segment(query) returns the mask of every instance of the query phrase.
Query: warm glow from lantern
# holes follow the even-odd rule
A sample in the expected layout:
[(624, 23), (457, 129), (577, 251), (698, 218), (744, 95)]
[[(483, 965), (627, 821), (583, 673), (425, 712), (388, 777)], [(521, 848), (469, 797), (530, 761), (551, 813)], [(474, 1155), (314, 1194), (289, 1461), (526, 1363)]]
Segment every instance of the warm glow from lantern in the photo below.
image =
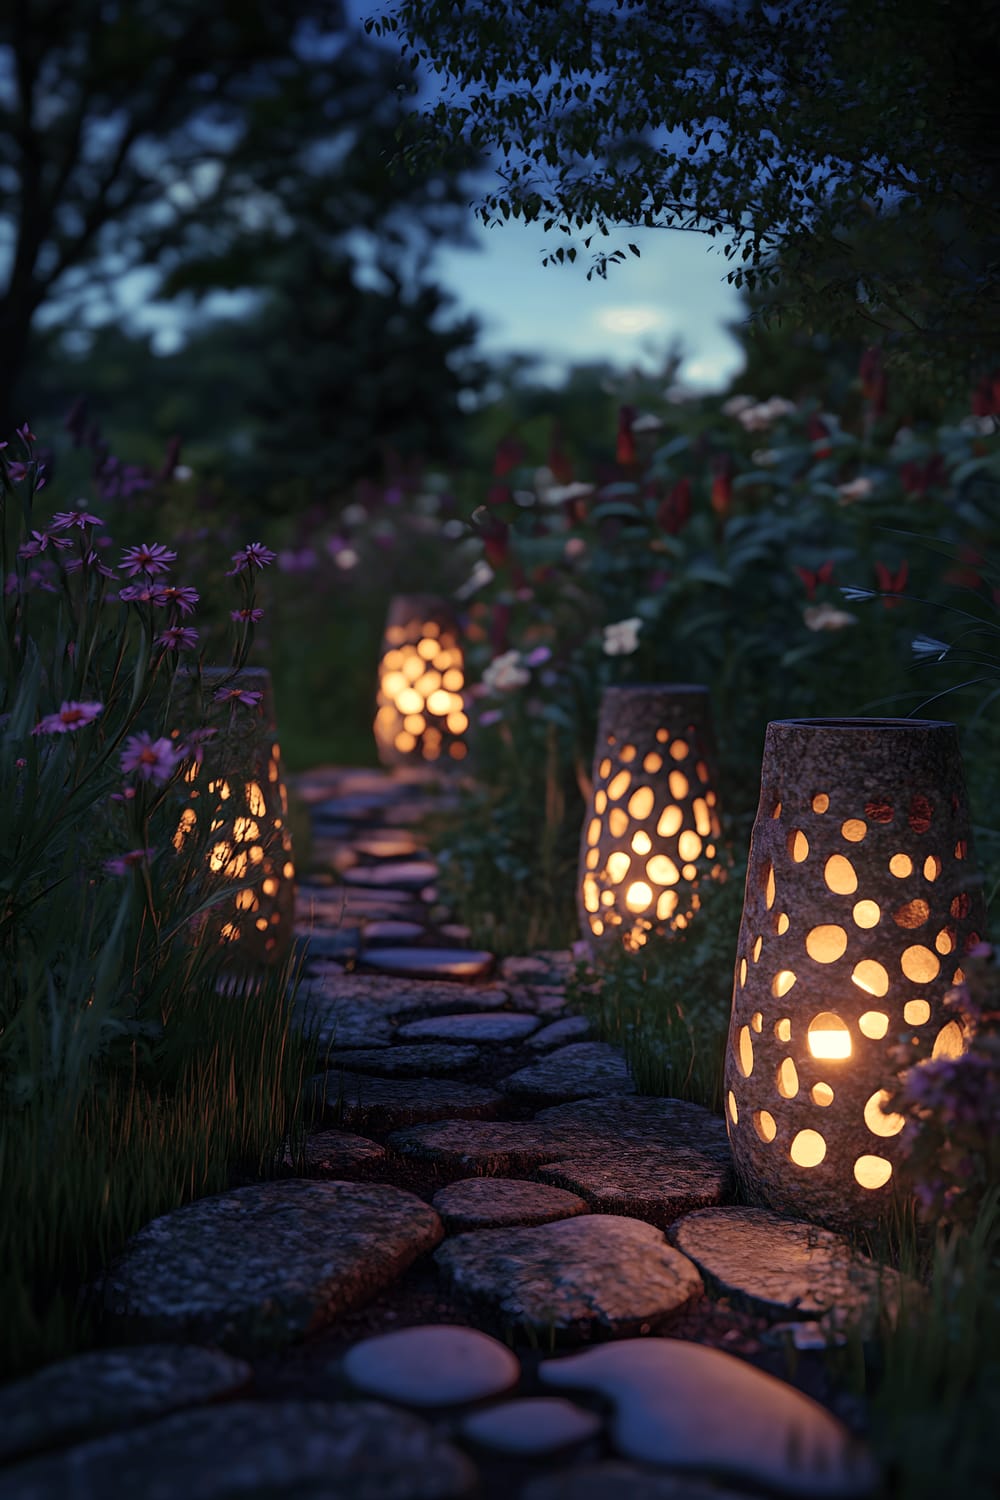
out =
[(626, 905), (631, 912), (638, 913), (647, 910), (653, 900), (653, 892), (650, 886), (644, 882), (638, 881), (629, 886), (626, 895)]
[(824, 1012), (817, 1016), (809, 1025), (807, 1036), (809, 1050), (814, 1058), (822, 1060), (844, 1060), (850, 1056), (852, 1050), (850, 1034), (844, 1022), (832, 1012)]

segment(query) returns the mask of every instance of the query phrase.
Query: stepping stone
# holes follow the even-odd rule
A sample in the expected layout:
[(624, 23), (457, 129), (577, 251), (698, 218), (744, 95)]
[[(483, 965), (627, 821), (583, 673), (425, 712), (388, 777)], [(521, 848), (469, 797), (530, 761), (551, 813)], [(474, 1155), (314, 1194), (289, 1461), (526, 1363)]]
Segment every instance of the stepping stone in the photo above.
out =
[(445, 1120), (398, 1132), (389, 1143), (394, 1152), (434, 1163), (467, 1176), (474, 1172), (489, 1176), (516, 1176), (528, 1173), (581, 1196), (596, 1210), (643, 1219), (662, 1228), (691, 1209), (719, 1202), (729, 1188), (732, 1172), (724, 1122), (703, 1108), (678, 1100), (621, 1096), (576, 1102), (547, 1109), (528, 1122), (499, 1121), (484, 1123)]
[(518, 1500), (750, 1500), (745, 1491), (736, 1491), (687, 1475), (658, 1473), (622, 1462), (611, 1461), (567, 1469), (532, 1480), (519, 1494)]
[(375, 865), (357, 866), (344, 872), (344, 884), (366, 887), (402, 889), (420, 889), (436, 877), (437, 866), (429, 861), (386, 861)]
[(584, 1200), (569, 1192), (530, 1180), (475, 1177), (454, 1182), (437, 1192), (432, 1201), (449, 1234), (484, 1228), (497, 1228), (516, 1225), (531, 1226), (571, 1217), (589, 1211)]
[(620, 1342), (541, 1364), (538, 1375), (545, 1385), (600, 1394), (613, 1403), (612, 1439), (617, 1452), (630, 1460), (721, 1477), (804, 1500), (813, 1496), (845, 1497), (866, 1495), (877, 1477), (871, 1460), (840, 1421), (815, 1401), (780, 1380), (719, 1349), (676, 1339), (653, 1338)]
[(284, 1399), (265, 1402), (243, 1401), (177, 1413), (134, 1430), (103, 1437), (67, 1452), (27, 1461), (0, 1475), (0, 1500), (68, 1500), (68, 1496), (99, 1500), (141, 1496), (145, 1500), (274, 1500), (275, 1496), (307, 1497), (311, 1500), (462, 1500), (473, 1493), (478, 1479), (470, 1460), (414, 1415), (379, 1403)]
[(330, 958), (348, 958), (356, 954), (361, 948), (360, 930), (356, 928), (325, 929), (321, 923), (311, 928), (298, 923), (295, 930), (298, 947), (306, 952), (306, 961), (310, 963)]
[(618, 1093), (631, 1094), (637, 1091), (620, 1048), (598, 1042), (578, 1042), (562, 1047), (548, 1056), (517, 1071), (500, 1082), (505, 1092), (552, 1100), (570, 1100)]
[(555, 983), (564, 984), (573, 971), (574, 963), (570, 950), (541, 950), (536, 953), (524, 956), (511, 956), (503, 960), (500, 971), (504, 978), (524, 983), (549, 984)]
[[(687, 1215), (672, 1226), (670, 1240), (701, 1267), (709, 1287), (737, 1300), (750, 1310), (769, 1316), (826, 1319), (836, 1328), (855, 1323), (867, 1334), (875, 1330), (881, 1309), (895, 1313), (900, 1300), (901, 1280), (896, 1270), (880, 1267), (839, 1234), (758, 1207), (707, 1208)], [(922, 1290), (912, 1282), (907, 1287), (907, 1301), (922, 1298)]]
[(529, 1047), (540, 1051), (582, 1039), (589, 1036), (591, 1032), (590, 1022), (586, 1017), (579, 1015), (572, 1015), (551, 1023), (531, 1037), (527, 1043)]
[(516, 1043), (537, 1029), (539, 1023), (535, 1017), (514, 1012), (460, 1014), (429, 1018), (407, 1023), (399, 1027), (399, 1037), (409, 1039), (437, 1039), (453, 1041), (459, 1040), (480, 1043)]
[(51, 1364), (27, 1377), (0, 1387), (0, 1459), (7, 1460), (34, 1450), (52, 1448), (159, 1417), (177, 1409), (228, 1397), (248, 1386), (253, 1378), (251, 1366), (222, 1352), (190, 1345), (146, 1345), (120, 1349), (94, 1350)]
[(347, 1051), (337, 1054), (333, 1065), (358, 1073), (372, 1074), (387, 1077), (420, 1077), (461, 1072), (475, 1065), (481, 1055), (476, 1046), (427, 1043), (413, 1046), (399, 1045), (389, 1047)]
[(377, 919), (365, 923), (363, 929), (363, 937), (366, 944), (408, 943), (425, 935), (426, 930), (420, 923), (395, 919)]
[(291, 1180), (252, 1185), (196, 1201), (152, 1221), (133, 1237), (102, 1283), (104, 1305), (116, 1323), (135, 1335), (199, 1339), (239, 1352), (278, 1345), (323, 1326), (391, 1284), (420, 1255), (438, 1243), (443, 1232), (437, 1213), (415, 1196), (391, 1185)]
[(327, 1109), (335, 1113), (344, 1124), (379, 1131), (393, 1131), (412, 1124), (440, 1119), (479, 1119), (496, 1117), (504, 1103), (503, 1097), (492, 1089), (463, 1082), (429, 1077), (405, 1078), (385, 1078), (344, 1072), (334, 1069), (318, 1085)]
[(461, 1296), (485, 1304), (508, 1325), (543, 1335), (586, 1340), (598, 1333), (617, 1337), (658, 1323), (702, 1292), (701, 1278), (692, 1262), (668, 1245), (661, 1231), (635, 1219), (588, 1214), (538, 1227), (473, 1231), (447, 1240), (434, 1255), (439, 1267)]
[(497, 985), (469, 985), (451, 982), (415, 980), (355, 974), (333, 975), (326, 981), (310, 980), (299, 987), (294, 1008), (298, 1020), (318, 1036), (321, 1053), (335, 1046), (339, 1048), (368, 1047), (392, 1040), (391, 1018), (498, 1009), (507, 1002), (507, 990)]
[(567, 1003), (564, 990), (513, 985), (511, 989), (511, 1000), (520, 1008), (535, 1014), (540, 1018), (552, 1020), (563, 1015), (566, 1011)]
[(362, 1136), (335, 1129), (327, 1129), (306, 1136), (301, 1160), (286, 1147), (283, 1163), (295, 1170), (301, 1166), (309, 1175), (337, 1178), (365, 1175), (380, 1168), (385, 1161), (386, 1152), (383, 1146)]
[(563, 1398), (544, 1396), (511, 1401), (469, 1415), (461, 1422), (460, 1433), (466, 1441), (498, 1453), (523, 1457), (545, 1457), (582, 1444), (595, 1437), (602, 1429), (601, 1418), (595, 1413), (580, 1407)]
[(375, 859), (408, 859), (423, 853), (418, 841), (410, 831), (403, 829), (382, 828), (353, 839), (353, 848), (358, 854)]
[(440, 935), (459, 944), (465, 944), (469, 942), (472, 936), (470, 928), (461, 923), (447, 923), (439, 928)]
[(519, 1361), (506, 1345), (478, 1330), (457, 1325), (433, 1324), (414, 1326), (371, 1337), (353, 1346), (344, 1357), (341, 1368), (353, 1385), (366, 1394), (421, 1408), (447, 1407), (478, 1401), (502, 1394), (518, 1384), (521, 1373)]
[(622, 1096), (596, 1100), (584, 1100), (540, 1112), (534, 1124), (557, 1132), (564, 1144), (557, 1158), (538, 1165), (537, 1176), (582, 1195), (595, 1210), (607, 1213), (621, 1213), (665, 1228), (683, 1213), (722, 1201), (732, 1187), (731, 1155), (723, 1120), (700, 1107), (676, 1100)]
[(401, 948), (365, 949), (361, 959), (366, 967), (414, 978), (468, 980), (488, 977), (494, 967), (494, 955), (484, 950), (399, 947)]

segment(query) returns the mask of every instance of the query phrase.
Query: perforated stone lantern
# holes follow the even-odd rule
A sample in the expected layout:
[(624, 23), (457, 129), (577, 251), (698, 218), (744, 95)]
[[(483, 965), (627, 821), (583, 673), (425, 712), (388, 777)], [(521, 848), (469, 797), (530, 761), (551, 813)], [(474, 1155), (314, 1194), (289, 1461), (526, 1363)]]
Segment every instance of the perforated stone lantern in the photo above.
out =
[(380, 656), (377, 707), (374, 729), (380, 760), (386, 766), (459, 762), (467, 755), (465, 736), (468, 726), (463, 697), (465, 682), (463, 654), (456, 625), (445, 601), (434, 595), (397, 595), (390, 603)]
[(737, 1171), (756, 1196), (776, 1208), (838, 1225), (875, 1222), (893, 1195), (903, 1118), (882, 1108), (902, 1065), (895, 1054), (902, 1043), (909, 1063), (963, 1051), (963, 1029), (944, 1007), (945, 993), (962, 979), (962, 958), (984, 931), (984, 904), (971, 857), (969, 815), (955, 725), (930, 720), (806, 719), (774, 722), (767, 726), (758, 812), (752, 834), (726, 1060), (726, 1114)]
[(582, 933), (589, 941), (622, 943), (629, 952), (642, 948), (650, 937), (685, 928), (701, 905), (700, 889), (707, 878), (725, 879), (726, 863), (721, 851), (715, 748), (708, 689), (693, 685), (659, 684), (608, 688), (602, 698), (593, 769), (592, 790), (583, 829), (579, 866), (578, 901)]
[[(195, 674), (179, 676), (179, 716), (215, 728), (216, 734), (203, 742), (203, 764), (190, 766), (185, 775), (188, 796), (173, 841), (177, 854), (202, 860), (209, 875), (242, 886), (230, 898), (210, 908), (204, 921), (226, 947), (227, 968), (251, 968), (280, 961), (288, 951), (294, 928), (294, 867), (286, 788), (282, 778), (270, 673), (264, 669), (245, 668), (235, 675), (230, 670), (209, 668), (201, 672), (200, 704)], [(228, 698), (220, 703), (214, 695), (222, 691), (260, 695), (257, 703)]]

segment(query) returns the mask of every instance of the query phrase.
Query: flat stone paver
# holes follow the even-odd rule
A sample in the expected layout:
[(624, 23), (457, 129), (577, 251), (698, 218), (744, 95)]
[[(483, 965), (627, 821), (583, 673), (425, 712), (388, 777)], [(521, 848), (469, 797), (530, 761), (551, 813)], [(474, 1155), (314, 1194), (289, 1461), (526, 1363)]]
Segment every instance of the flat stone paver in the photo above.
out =
[(53, 1448), (164, 1415), (181, 1408), (233, 1395), (251, 1384), (251, 1366), (220, 1351), (196, 1346), (164, 1344), (93, 1350), (59, 1361), (0, 1388), (0, 1460), (44, 1448)]
[(512, 1044), (522, 1041), (538, 1028), (537, 1017), (511, 1012), (460, 1014), (428, 1018), (403, 1024), (399, 1029), (399, 1037), (409, 1040), (428, 1039), (485, 1043)]
[(275, 1500), (279, 1495), (311, 1500), (462, 1500), (474, 1492), (476, 1475), (472, 1462), (415, 1415), (371, 1401), (335, 1402), (287, 1399), (268, 1402), (243, 1401), (178, 1413), (131, 1431), (109, 1435), (59, 1454), (33, 1459), (0, 1473), (0, 1500), (156, 1500)]
[(373, 830), (362, 836), (354, 838), (352, 842), (354, 850), (359, 854), (370, 858), (396, 860), (413, 858), (424, 853), (416, 837), (407, 829), (382, 828)]
[(417, 1077), (459, 1073), (475, 1066), (481, 1054), (476, 1046), (428, 1042), (411, 1046), (405, 1045), (346, 1051), (335, 1055), (335, 1066), (352, 1072), (373, 1074), (389, 1077)]
[(459, 1294), (486, 1305), (506, 1325), (578, 1340), (601, 1334), (617, 1336), (660, 1322), (702, 1292), (701, 1277), (692, 1262), (668, 1245), (661, 1231), (639, 1220), (599, 1215), (587, 1215), (536, 1227), (476, 1231), (449, 1238), (434, 1255), (439, 1267)]
[(804, 1500), (808, 1497), (847, 1497), (868, 1495), (876, 1475), (870, 1458), (837, 1417), (793, 1387), (721, 1350), (673, 1338), (625, 1340), (540, 1365), (539, 1378), (550, 1387), (599, 1393), (614, 1404), (611, 1436), (618, 1453), (631, 1460), (733, 1480)]
[[(880, 1310), (894, 1312), (900, 1300), (900, 1279), (897, 1272), (877, 1265), (840, 1234), (759, 1208), (737, 1206), (699, 1210), (678, 1220), (669, 1231), (672, 1242), (700, 1266), (708, 1284), (753, 1310), (771, 1316), (827, 1319), (836, 1328), (853, 1322), (869, 1333), (877, 1326)], [(922, 1297), (919, 1287), (909, 1287), (909, 1301)]]
[(476, 985), (369, 975), (337, 973), (325, 978), (308, 979), (300, 986), (296, 1000), (296, 1016), (317, 1037), (321, 1056), (330, 1051), (369, 1047), (390, 1042), (397, 1035), (390, 1021), (423, 1015), (498, 1009), (508, 1001), (506, 989), (492, 984)]
[(602, 1421), (598, 1415), (563, 1398), (543, 1396), (510, 1401), (470, 1414), (463, 1419), (459, 1431), (466, 1441), (496, 1453), (524, 1457), (547, 1457), (581, 1445), (597, 1436), (602, 1430)]
[(444, 1231), (437, 1213), (416, 1196), (392, 1185), (292, 1180), (252, 1185), (196, 1201), (152, 1221), (135, 1235), (110, 1270), (103, 1285), (104, 1306), (117, 1324), (137, 1335), (203, 1340), (240, 1352), (278, 1345), (317, 1329), (391, 1284), (418, 1256), (437, 1245)]
[(526, 1044), (533, 1050), (542, 1051), (580, 1041), (590, 1036), (592, 1027), (586, 1017), (578, 1015), (571, 1015), (550, 1023), (530, 1037)]
[(364, 943), (372, 945), (392, 943), (410, 943), (426, 934), (426, 928), (418, 922), (394, 919), (376, 919), (364, 924), (361, 930)]
[(563, 1046), (547, 1056), (520, 1069), (502, 1080), (501, 1087), (509, 1093), (550, 1100), (569, 1100), (618, 1093), (635, 1093), (635, 1085), (620, 1048), (598, 1042), (579, 1042)]
[(353, 1346), (344, 1357), (341, 1368), (351, 1383), (366, 1394), (420, 1408), (446, 1407), (474, 1402), (501, 1395), (516, 1386), (522, 1376), (519, 1361), (506, 1345), (476, 1329), (450, 1324), (407, 1327), (368, 1338)]
[[(386, 1160), (386, 1149), (376, 1142), (356, 1134), (331, 1128), (312, 1133), (306, 1137), (303, 1148), (302, 1168), (309, 1174), (333, 1178), (363, 1176), (379, 1169)], [(299, 1165), (298, 1157), (286, 1148), (284, 1159), (286, 1165), (295, 1170)]]
[(371, 948), (364, 950), (363, 963), (367, 966), (384, 972), (415, 978), (466, 980), (488, 977), (495, 965), (494, 955), (486, 950), (480, 950), (421, 947)]
[(397, 1079), (343, 1072), (333, 1067), (326, 1076), (316, 1081), (327, 1108), (337, 1116), (343, 1124), (382, 1131), (393, 1131), (415, 1123), (454, 1118), (479, 1119), (495, 1117), (504, 1107), (504, 1097), (493, 1089), (461, 1081), (428, 1077)]
[(617, 1460), (577, 1466), (531, 1480), (519, 1493), (518, 1500), (751, 1500), (746, 1491), (737, 1491), (685, 1474), (659, 1473)]
[(588, 1211), (587, 1203), (576, 1195), (555, 1187), (529, 1180), (489, 1177), (475, 1177), (454, 1182), (435, 1193), (432, 1203), (442, 1219), (447, 1233), (454, 1234), (474, 1229), (495, 1228), (518, 1225), (531, 1226), (574, 1216)]
[(346, 885), (407, 890), (422, 887), (436, 878), (438, 871), (436, 864), (429, 860), (412, 860), (408, 861), (387, 860), (371, 865), (357, 865), (344, 872), (343, 878)]

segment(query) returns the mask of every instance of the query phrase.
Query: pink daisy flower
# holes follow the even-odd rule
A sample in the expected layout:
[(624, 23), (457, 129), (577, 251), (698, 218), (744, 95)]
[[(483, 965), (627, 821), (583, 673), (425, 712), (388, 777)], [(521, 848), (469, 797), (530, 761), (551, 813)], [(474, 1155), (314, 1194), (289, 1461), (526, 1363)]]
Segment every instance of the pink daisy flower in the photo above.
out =
[(58, 712), (43, 717), (35, 727), (31, 733), (60, 734), (73, 732), (93, 722), (103, 710), (103, 704), (95, 702), (64, 701)]
[(173, 625), (166, 628), (156, 639), (156, 643), (166, 650), (184, 651), (194, 649), (198, 641), (198, 631), (192, 628), (179, 625)]
[(189, 732), (184, 740), (178, 747), (179, 754), (194, 761), (195, 765), (200, 767), (204, 758), (204, 742), (216, 735), (218, 731), (213, 727), (203, 727)]
[(70, 540), (65, 538), (57, 538), (46, 532), (32, 530), (30, 539), (19, 547), (18, 555), (25, 558), (39, 555), (50, 546), (54, 549), (64, 549), (71, 545)]
[(120, 565), (130, 576), (143, 573), (151, 577), (167, 572), (170, 563), (176, 560), (177, 553), (160, 544), (141, 544), (125, 548)]
[(152, 780), (155, 785), (163, 785), (172, 775), (181, 757), (169, 739), (162, 737), (154, 741), (147, 731), (127, 738), (120, 759), (120, 764), (123, 774), (136, 773), (145, 781)]
[(261, 569), (275, 560), (276, 554), (259, 541), (249, 544), (240, 551), (231, 555), (235, 567), (224, 575), (230, 577), (244, 571), (251, 570), (255, 567)]
[(263, 693), (243, 690), (236, 688), (218, 690), (214, 696), (214, 700), (218, 702), (235, 701), (245, 705), (255, 707), (260, 703)]
[(69, 560), (65, 565), (67, 574), (75, 573), (83, 570), (95, 572), (104, 577), (115, 580), (116, 575), (109, 567), (102, 562), (97, 552), (93, 549), (90, 549), (80, 557)]
[(260, 608), (244, 608), (230, 611), (230, 617), (233, 622), (242, 623), (256, 623), (263, 617), (264, 611)]
[(138, 848), (104, 862), (104, 868), (107, 873), (118, 876), (125, 876), (133, 869), (148, 861), (155, 853), (155, 849), (145, 848)]
[(132, 603), (156, 603), (156, 592), (149, 583), (130, 585), (120, 590), (118, 598), (121, 602)]
[(70, 510), (54, 514), (49, 528), (53, 531), (61, 531), (76, 527), (83, 528), (89, 525), (104, 525), (102, 519), (85, 511), (77, 510)]
[(200, 596), (197, 590), (189, 586), (162, 585), (157, 587), (153, 593), (153, 602), (160, 606), (176, 608), (179, 612), (185, 615), (193, 613), (195, 605), (199, 602)]

